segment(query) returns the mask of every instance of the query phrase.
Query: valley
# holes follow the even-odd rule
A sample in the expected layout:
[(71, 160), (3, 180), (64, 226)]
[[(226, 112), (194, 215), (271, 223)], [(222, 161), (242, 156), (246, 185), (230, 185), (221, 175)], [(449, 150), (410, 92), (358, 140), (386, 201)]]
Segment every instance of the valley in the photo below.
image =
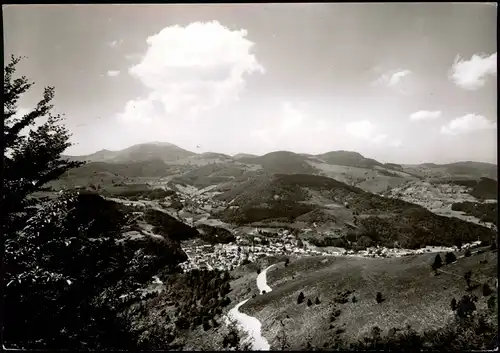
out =
[[(434, 294), (435, 322), (421, 315), (409, 315), (410, 306), (398, 302), (404, 299), (413, 306), (425, 305), (420, 296), (386, 288), (400, 284), (409, 293), (427, 287), (431, 259), (438, 254), (456, 253), (461, 265), (486, 250), (489, 265), (495, 263), (496, 250), (490, 254), (489, 245), (496, 242), (496, 220), (488, 222), (474, 209), (496, 207), (496, 180), (488, 178), (496, 167), (477, 170), (464, 179), (463, 170), (454, 176), (454, 169), (444, 166), (421, 168), (379, 163), (355, 153), (335, 152), (312, 157), (283, 152), (262, 156), (241, 155), (237, 158), (213, 153), (197, 155), (183, 152), (183, 160), (168, 156), (169, 144), (155, 145), (151, 151), (141, 144), (139, 155), (154, 156), (152, 160), (129, 160), (127, 178), (121, 175), (114, 160), (99, 163), (91, 161), (83, 167), (85, 173), (98, 176), (79, 183), (78, 189), (96, 193), (129, 209), (136, 219), (136, 227), (122, 236), (127, 239), (142, 237), (172, 237), (163, 224), (185, 224), (187, 233), (178, 240), (186, 259), (178, 263), (179, 270), (186, 274), (196, 271), (219, 271), (231, 273), (231, 291), (228, 296), (233, 304), (223, 308), (221, 314), (260, 323), (263, 336), (270, 346), (247, 337), (243, 342), (258, 349), (280, 349), (283, 334), (288, 337), (287, 348), (306, 349), (308, 345), (330, 347), (360, 340), (376, 322), (382, 331), (409, 324), (419, 332), (435, 329), (453, 317), (439, 305), (447, 306), (445, 298), (463, 290), (450, 276), (442, 284), (450, 290)], [(341, 292), (346, 289), (362, 302), (342, 311), (339, 323), (324, 329), (332, 335), (310, 335), (298, 327), (321, 327), (330, 309), (319, 315), (313, 307), (327, 306), (336, 310), (335, 298), (328, 295), (333, 284)], [(388, 310), (398, 314), (380, 313), (365, 302), (370, 295), (374, 279), (386, 277), (379, 285), (397, 306)], [(195, 348), (185, 340), (196, 335), (196, 341), (205, 340), (205, 346), (217, 349), (221, 326), (213, 325), (208, 331), (192, 331), (173, 341)], [(320, 303), (301, 313), (291, 306), (301, 287), (307, 298), (317, 298)], [(51, 186), (53, 192), (69, 189), (82, 170), (76, 169)], [(272, 293), (256, 292), (255, 276), (271, 265), (267, 274)], [(154, 276), (142, 293), (161, 293), (168, 289), (161, 276)], [(484, 278), (479, 275), (480, 267), (471, 264), (477, 280), (491, 282), (496, 274), (496, 266), (488, 268)], [(228, 322), (224, 327), (240, 327), (242, 335), (258, 336), (254, 329)], [(355, 280), (343, 285), (345, 277), (337, 272), (342, 268)], [(455, 211), (457, 205), (476, 205), (472, 211)], [(362, 318), (364, 330), (352, 325)], [(444, 272), (436, 278), (441, 283), (448, 275)], [(330, 276), (340, 276), (335, 285), (329, 280)], [(167, 157), (155, 154), (160, 146)], [(431, 315), (434, 307), (426, 307), (425, 312)], [(147, 163), (148, 169), (134, 167)], [(411, 285), (408, 276), (417, 276)]]

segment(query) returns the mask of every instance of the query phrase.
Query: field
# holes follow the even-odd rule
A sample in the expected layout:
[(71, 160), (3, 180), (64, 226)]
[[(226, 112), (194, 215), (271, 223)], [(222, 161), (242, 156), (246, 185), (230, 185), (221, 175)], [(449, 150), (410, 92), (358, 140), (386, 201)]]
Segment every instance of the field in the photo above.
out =
[[(282, 263), (268, 272), (268, 284), (273, 288), (272, 292), (251, 300), (242, 307), (242, 311), (256, 317), (263, 322), (263, 331), (275, 350), (278, 345), (277, 337), (281, 328), (279, 321), (284, 319), (286, 336), (294, 349), (304, 348), (304, 339), (308, 337), (315, 345), (328, 344), (339, 328), (345, 331), (340, 334), (342, 338), (352, 341), (369, 334), (373, 326), (378, 326), (384, 334), (393, 327), (402, 328), (408, 325), (418, 331), (426, 329), (442, 327), (453, 315), (450, 306), (451, 298), (460, 299), (467, 291), (466, 283), (462, 277), (466, 270), (472, 270), (472, 280), (482, 284), (487, 281), (492, 282), (497, 276), (497, 253), (487, 253), (460, 259), (455, 263), (445, 266), (438, 276), (433, 276), (430, 266), (436, 254), (426, 254), (400, 258), (379, 259), (348, 257), (330, 257), (304, 258), (293, 261), (285, 268)], [(478, 308), (484, 308), (486, 301), (479, 286), (472, 292), (479, 297)], [(347, 303), (342, 304), (334, 304), (335, 297), (350, 290)], [(330, 328), (330, 315), (335, 306), (341, 313)], [(302, 290), (306, 299), (301, 305), (297, 304), (297, 297)], [(379, 304), (375, 300), (376, 292), (381, 292), (385, 300)], [(314, 302), (317, 296), (321, 304), (309, 306), (305, 304), (309, 298)], [(485, 264), (478, 264), (484, 257), (489, 261)], [(352, 302), (352, 297), (356, 297), (356, 302)]]

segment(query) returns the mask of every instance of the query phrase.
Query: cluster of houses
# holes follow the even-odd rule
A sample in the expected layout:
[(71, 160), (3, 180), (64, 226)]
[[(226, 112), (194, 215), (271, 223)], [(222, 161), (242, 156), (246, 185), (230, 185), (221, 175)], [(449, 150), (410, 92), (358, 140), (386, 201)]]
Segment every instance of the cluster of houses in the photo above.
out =
[(249, 233), (247, 236), (237, 235), (235, 243), (186, 247), (184, 250), (188, 256), (188, 260), (180, 265), (184, 271), (189, 271), (195, 268), (213, 270), (213, 269), (226, 270), (230, 270), (247, 262), (253, 262), (259, 258), (278, 255), (301, 256), (308, 256), (329, 255), (329, 253), (319, 251), (298, 246), (298, 242), (295, 237), (286, 231), (278, 233), (278, 237), (272, 239), (268, 242), (264, 242), (265, 236), (256, 236), (258, 230)]

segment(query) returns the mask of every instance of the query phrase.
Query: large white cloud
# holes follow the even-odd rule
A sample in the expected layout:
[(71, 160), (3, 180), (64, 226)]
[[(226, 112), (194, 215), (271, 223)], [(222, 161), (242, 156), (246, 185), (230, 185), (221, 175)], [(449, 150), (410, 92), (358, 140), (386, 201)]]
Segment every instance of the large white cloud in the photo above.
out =
[[(399, 84), (403, 78), (413, 73), (409, 70), (405, 69), (397, 69), (399, 70), (395, 70), (383, 73), (373, 84), (376, 85), (395, 86)], [(377, 70), (375, 71), (379, 71), (381, 70)]]
[(148, 47), (140, 62), (129, 69), (129, 73), (140, 81), (150, 92), (148, 96), (135, 99), (127, 104), (121, 117), (126, 120), (140, 120), (140, 116), (152, 119), (161, 119), (168, 115), (178, 117), (195, 114), (214, 108), (228, 101), (237, 99), (245, 85), (246, 75), (258, 72), (263, 73), (264, 69), (251, 52), (254, 43), (246, 38), (247, 30), (230, 30), (216, 21), (204, 23), (196, 22), (183, 27), (177, 25), (164, 28), (158, 33), (147, 38)]
[(442, 113), (440, 112), (442, 111), (430, 111), (423, 110), (412, 113), (409, 117), (411, 121), (433, 120), (434, 120), (440, 117)]
[(446, 125), (442, 126), (440, 130), (442, 134), (453, 135), (465, 134), (471, 132), (481, 130), (496, 129), (497, 123), (489, 120), (485, 117), (481, 115), (473, 114), (468, 114), (457, 118), (451, 121)]
[(477, 54), (472, 55), (471, 60), (463, 60), (458, 56), (456, 57), (449, 74), (451, 80), (458, 86), (468, 90), (476, 90), (485, 85), (487, 75), (492, 75), (496, 76), (497, 72), (497, 52), (489, 56), (481, 54), (477, 55)]
[(347, 133), (356, 138), (364, 140), (369, 141), (376, 144), (380, 144), (386, 141), (389, 136), (388, 134), (379, 132), (377, 127), (372, 123), (368, 120), (363, 120), (352, 122), (346, 124), (345, 129)]

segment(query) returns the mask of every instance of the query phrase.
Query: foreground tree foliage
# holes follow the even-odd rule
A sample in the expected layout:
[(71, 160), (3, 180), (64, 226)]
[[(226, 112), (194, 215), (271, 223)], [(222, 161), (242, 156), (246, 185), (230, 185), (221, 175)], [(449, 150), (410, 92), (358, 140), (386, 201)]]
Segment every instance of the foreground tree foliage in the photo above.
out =
[[(44, 200), (32, 194), (43, 189), (44, 184), (61, 176), (64, 172), (82, 163), (62, 160), (60, 155), (70, 144), (68, 130), (61, 124), (62, 118), (51, 114), (54, 88), (46, 88), (42, 99), (31, 113), (18, 117), (17, 101), (32, 85), (26, 77), (14, 78), (15, 69), (21, 58), (12, 57), (11, 61), (4, 69), (4, 186), (2, 196), (2, 225), (5, 238), (4, 275), (5, 286), (4, 299), (4, 339), (6, 347), (56, 349), (60, 348), (85, 349), (135, 348), (136, 338), (129, 328), (129, 323), (120, 314), (120, 296), (140, 287), (161, 269), (166, 272), (176, 272), (178, 263), (186, 260), (186, 256), (178, 243), (168, 238), (143, 237), (131, 240), (123, 239), (122, 233), (131, 225), (127, 210), (94, 194), (65, 193), (52, 200)], [(38, 118), (46, 118), (46, 122), (26, 134), (22, 130), (33, 125)]]

